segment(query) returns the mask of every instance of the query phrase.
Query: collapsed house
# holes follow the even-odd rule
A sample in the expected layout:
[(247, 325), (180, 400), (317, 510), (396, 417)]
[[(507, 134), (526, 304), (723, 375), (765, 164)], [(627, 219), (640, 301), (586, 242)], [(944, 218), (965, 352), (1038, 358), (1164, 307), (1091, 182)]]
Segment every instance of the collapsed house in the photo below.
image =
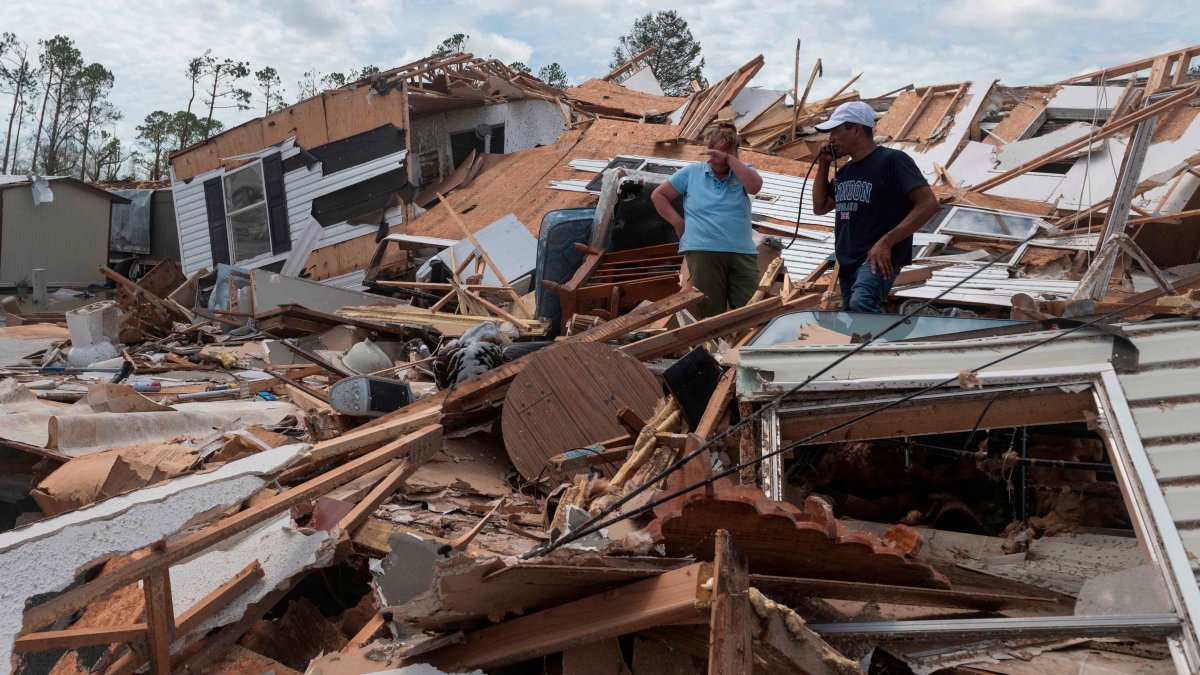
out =
[[(879, 140), (911, 154), (933, 184), (942, 209), (914, 239), (914, 264), (901, 273), (882, 316), (839, 311), (830, 219), (811, 215), (810, 161), (824, 140), (812, 127), (842, 101), (862, 98), (850, 82), (818, 102), (801, 93), (752, 88), (762, 56), (682, 100), (661, 96), (645, 55), (565, 93), (467, 54), (423, 61), (329, 92), (180, 152), (171, 159), (183, 264), (167, 260), (136, 280), (105, 267), (116, 298), (58, 315), (8, 313), (0, 335), (0, 451), (5, 467), (0, 555), (5, 561), (0, 667), (79, 672), (400, 672), (867, 673), (1196, 672), (1200, 667), (1195, 500), (1198, 297), (1195, 121), (1200, 85), (1187, 78), (1193, 47), (1048, 85), (1009, 87), (997, 81), (914, 87), (872, 98)], [(698, 153), (706, 129), (732, 119), (765, 183), (751, 208), (762, 279), (749, 305), (699, 321), (677, 243), (647, 201), (650, 190)]]
[[(496, 62), (462, 55), (424, 59), (315, 96), (261, 118), (254, 119), (171, 155), (171, 173), (184, 274), (226, 263), (258, 269), (284, 261), (297, 246), (307, 254), (405, 220), (403, 205), (418, 198), (416, 186), (435, 183), (469, 160), (514, 152), (552, 142), (570, 123), (568, 108), (558, 98), (558, 91)], [(331, 261), (319, 269), (316, 278), (327, 279), (361, 269), (351, 262)]]

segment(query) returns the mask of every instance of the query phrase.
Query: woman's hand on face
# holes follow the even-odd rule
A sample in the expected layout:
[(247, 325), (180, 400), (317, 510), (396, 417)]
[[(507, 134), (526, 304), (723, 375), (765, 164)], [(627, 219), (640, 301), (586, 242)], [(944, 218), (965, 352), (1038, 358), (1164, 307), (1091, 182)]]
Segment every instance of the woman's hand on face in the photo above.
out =
[(709, 159), (720, 162), (721, 161), (728, 161), (730, 154), (726, 152), (717, 149), (709, 148), (702, 151), (702, 155)]

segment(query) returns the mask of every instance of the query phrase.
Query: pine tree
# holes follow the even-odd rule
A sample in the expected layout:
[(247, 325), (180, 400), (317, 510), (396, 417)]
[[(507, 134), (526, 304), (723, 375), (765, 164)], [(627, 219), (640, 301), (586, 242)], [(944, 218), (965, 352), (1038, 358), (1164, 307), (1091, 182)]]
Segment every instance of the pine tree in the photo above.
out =
[(556, 62), (543, 67), (538, 70), (537, 77), (548, 85), (561, 89), (570, 87), (568, 80), (567, 75), (561, 65)]
[(619, 38), (619, 45), (613, 49), (611, 67), (615, 68), (631, 60), (634, 56), (651, 47), (657, 48), (648, 61), (664, 93), (673, 96), (688, 95), (692, 90), (690, 84), (694, 79), (704, 85), (702, 70), (705, 64), (700, 43), (694, 39), (686, 21), (673, 10), (644, 15), (635, 21), (633, 28), (628, 34)]

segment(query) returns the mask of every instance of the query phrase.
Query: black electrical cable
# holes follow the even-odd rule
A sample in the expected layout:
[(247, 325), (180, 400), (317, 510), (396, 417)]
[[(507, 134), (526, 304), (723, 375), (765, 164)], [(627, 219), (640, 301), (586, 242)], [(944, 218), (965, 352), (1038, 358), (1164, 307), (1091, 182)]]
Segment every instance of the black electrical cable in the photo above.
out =
[[(936, 296), (923, 302), (878, 333), (873, 335), (790, 389), (781, 393), (744, 419), (723, 431), (693, 451), (684, 455), (669, 465), (645, 483), (617, 500), (604, 510), (588, 519), (581, 527), (588, 528), (605, 515), (614, 512), (632, 499), (684, 465), (689, 461), (726, 437), (760, 417), (766, 410), (776, 406), (805, 387), (814, 380), (875, 342), (895, 328), (903, 324), (946, 295), (984, 271), (1038, 236), (1041, 232), (1035, 231), (1007, 252), (999, 255), (957, 281)], [(537, 555), (540, 549), (536, 549), (525, 556)], [(552, 550), (559, 545), (554, 543), (544, 550)]]
[[(820, 431), (766, 454), (730, 467), (694, 484), (686, 486), (643, 505), (633, 511), (597, 523), (600, 517), (612, 513), (622, 504), (620, 500), (592, 518), (580, 528), (547, 545), (536, 548), (524, 554), (522, 558), (529, 558), (541, 555), (621, 521), (647, 512), (682, 495), (798, 447), (812, 440), (849, 426), (922, 395), (941, 388), (959, 380), (956, 375), (914, 392), (850, 419)], [(1088, 321), (1058, 332), (1051, 336), (974, 368), (968, 371), (973, 374), (1105, 320), (1122, 314), (1130, 309), (1158, 299), (1175, 288), (1171, 287), (1130, 305), (1096, 317)], [(628, 497), (646, 487), (657, 483), (661, 478), (656, 477), (631, 493)], [(766, 405), (777, 404), (777, 399)]]
[[(818, 163), (811, 163), (804, 177), (804, 182), (801, 186), (796, 225), (794, 231), (791, 241), (785, 246), (783, 250), (790, 250), (799, 237), (799, 231), (803, 215), (803, 204), (804, 188), (810, 184), (810, 178), (814, 169)], [(835, 168), (836, 174), (836, 166), (837, 156), (831, 145), (829, 149), (833, 158), (832, 162)], [(813, 191), (809, 189), (810, 199)]]

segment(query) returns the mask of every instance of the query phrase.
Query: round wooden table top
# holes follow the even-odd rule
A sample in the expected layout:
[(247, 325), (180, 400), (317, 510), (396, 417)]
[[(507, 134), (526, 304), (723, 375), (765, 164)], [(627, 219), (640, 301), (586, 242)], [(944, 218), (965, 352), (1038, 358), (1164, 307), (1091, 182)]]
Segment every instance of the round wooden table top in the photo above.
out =
[(583, 342), (560, 344), (529, 356), (531, 360), (509, 386), (504, 401), (502, 420), (503, 439), (510, 459), (522, 477), (532, 480), (542, 473), (549, 459), (563, 452), (611, 439), (629, 433), (616, 417), (622, 408), (629, 408), (645, 421), (650, 418), (663, 394), (658, 378), (638, 360), (609, 345)]

